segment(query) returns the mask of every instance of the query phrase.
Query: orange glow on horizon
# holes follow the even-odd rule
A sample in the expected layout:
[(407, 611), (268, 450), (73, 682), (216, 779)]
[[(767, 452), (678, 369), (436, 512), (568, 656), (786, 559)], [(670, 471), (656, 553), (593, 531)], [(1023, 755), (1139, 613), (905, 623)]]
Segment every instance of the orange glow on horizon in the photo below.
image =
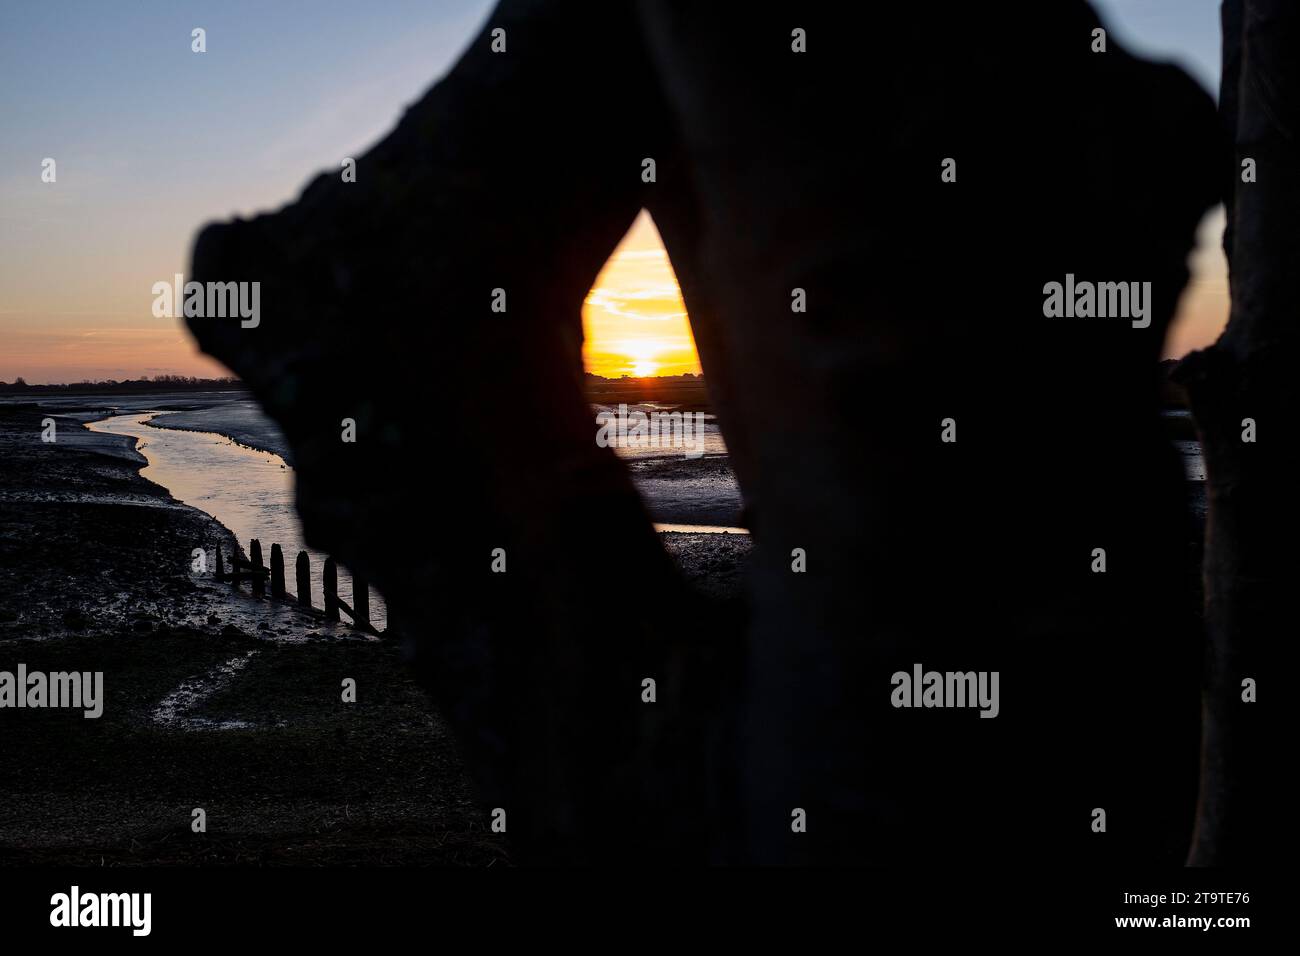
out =
[(658, 232), (649, 214), (643, 210), (600, 272), (585, 301), (582, 312), (584, 332), (583, 360), (586, 371), (608, 378), (700, 374), (699, 361), (680, 289)]

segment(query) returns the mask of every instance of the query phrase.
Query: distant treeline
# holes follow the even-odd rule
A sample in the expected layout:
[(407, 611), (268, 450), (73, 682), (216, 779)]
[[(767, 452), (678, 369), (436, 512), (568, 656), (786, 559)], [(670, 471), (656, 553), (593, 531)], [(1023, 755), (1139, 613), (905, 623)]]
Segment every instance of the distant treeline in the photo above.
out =
[[(612, 379), (585, 372), (584, 380), (588, 400), (601, 404), (654, 401), (680, 404), (706, 410), (709, 403), (704, 376), (691, 374), (638, 378), (628, 376)], [(208, 379), (175, 375), (162, 375), (149, 378), (122, 381), (112, 380), (94, 382), (87, 380), (78, 383), (29, 385), (21, 377), (11, 384), (0, 382), (0, 395), (109, 393), (217, 390), (239, 390), (246, 387), (239, 379), (232, 377)], [(1161, 402), (1167, 407), (1186, 408), (1186, 400), (1182, 390), (1168, 380), (1168, 372), (1179, 363), (1175, 359), (1160, 362)]]
[[(660, 402), (678, 404), (685, 410), (709, 410), (710, 405), (705, 379), (702, 375), (684, 375), (637, 378), (629, 376), (613, 379), (585, 373), (585, 388), (588, 400), (594, 403), (611, 404), (641, 402)], [(1169, 373), (1179, 364), (1179, 360), (1164, 360), (1159, 363), (1160, 400), (1163, 407), (1181, 409), (1187, 407), (1186, 397), (1181, 388), (1169, 380)]]
[(1160, 372), (1161, 402), (1164, 407), (1169, 408), (1185, 409), (1188, 407), (1186, 394), (1183, 389), (1169, 378), (1170, 374), (1178, 365), (1181, 360), (1173, 359), (1168, 359), (1160, 361)]
[(585, 390), (588, 401), (596, 404), (611, 405), (622, 403), (659, 402), (678, 405), (685, 411), (708, 411), (710, 407), (704, 376), (687, 374), (683, 375), (636, 378), (627, 376), (612, 380), (586, 372), (585, 379)]
[(115, 380), (95, 381), (85, 380), (75, 383), (29, 385), (19, 376), (12, 385), (0, 381), (0, 395), (53, 394), (70, 394), (116, 392), (159, 392), (213, 390), (238, 390), (245, 387), (239, 379), (232, 377), (205, 379), (176, 375), (161, 375), (156, 377), (121, 381)]

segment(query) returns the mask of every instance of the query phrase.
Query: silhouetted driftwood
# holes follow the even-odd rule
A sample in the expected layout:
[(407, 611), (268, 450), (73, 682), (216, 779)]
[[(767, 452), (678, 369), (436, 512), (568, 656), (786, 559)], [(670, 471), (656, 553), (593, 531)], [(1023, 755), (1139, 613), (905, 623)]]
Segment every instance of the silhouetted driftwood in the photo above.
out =
[[(596, 19), (578, 5), (504, 0), (452, 71), (356, 162), (356, 182), (325, 173), (282, 211), (204, 228), (193, 252), (195, 281), (261, 281), (261, 325), (191, 318), (200, 345), (236, 370), (284, 432), (297, 462), (297, 502), (308, 536), (377, 586), (414, 633), (417, 667), (451, 724), (486, 805), (509, 808), (511, 847), (521, 861), (877, 862), (917, 859), (1183, 860), (1193, 820), (1199, 741), (1199, 643), (1183, 563), (1188, 533), (1178, 465), (1159, 428), (1155, 367), (1200, 216), (1213, 200), (1214, 104), (1178, 69), (1135, 61), (1114, 43), (1094, 54), (1095, 15), (1080, 1), (1018, 5), (998, 26), (1019, 33), (989, 52), (984, 5), (810, 5), (796, 12), (677, 2), (608, 2)], [(710, 390), (746, 501), (756, 542), (745, 613), (721, 615), (684, 589), (614, 453), (598, 446), (581, 387), (581, 306), (607, 257), (643, 206), (653, 212), (682, 286)], [(890, 706), (890, 674), (917, 663), (1001, 671), (1007, 703), (997, 720), (900, 711)], [(1151, 282), (1148, 322), (1045, 319), (1043, 286), (1070, 273), (1096, 281)], [(438, 369), (439, 426), (457, 461), (430, 465), (426, 380)], [(807, 29), (807, 54), (791, 51), (791, 27)], [(590, 136), (594, 117), (635, 115)], [(510, 37), (508, 54), (491, 53), (490, 29)], [(1109, 832), (1091, 831), (1095, 807), (1108, 810)], [(1110, 555), (1105, 574), (1089, 570), (1094, 548)], [(639, 695), (645, 677), (660, 682), (654, 705)], [(938, 440), (947, 417), (957, 421), (957, 443)], [(343, 418), (356, 422), (356, 442), (339, 442)], [(956, 182), (940, 179), (943, 158), (956, 158)], [(807, 832), (791, 830), (792, 809), (807, 811)], [(807, 313), (791, 312), (794, 289), (807, 292)], [(509, 442), (484, 422), (513, 422)]]
[[(1209, 503), (1204, 564), (1205, 618), (1209, 638), (1203, 763), (1196, 835), (1189, 861), (1198, 865), (1237, 865), (1274, 852), (1272, 843), (1262, 843), (1268, 822), (1268, 798), (1279, 792), (1269, 781), (1279, 755), (1266, 744), (1272, 733), (1261, 714), (1282, 688), (1269, 682), (1280, 647), (1294, 630), (1294, 590), (1300, 571), (1295, 483), (1300, 466), (1296, 427), (1300, 419), (1300, 320), (1300, 142), (1300, 6), (1286, 0), (1227, 0), (1222, 4), (1223, 60), (1220, 111), (1231, 148), (1222, 177), (1228, 221), (1223, 244), (1230, 263), (1231, 316), (1217, 343), (1186, 358), (1176, 373), (1187, 391), (1205, 454)], [(1259, 703), (1245, 700), (1247, 680), (1258, 682)], [(1243, 181), (1247, 161), (1253, 161), (1253, 181)], [(1247, 442), (1247, 419), (1254, 423), (1255, 435)]]

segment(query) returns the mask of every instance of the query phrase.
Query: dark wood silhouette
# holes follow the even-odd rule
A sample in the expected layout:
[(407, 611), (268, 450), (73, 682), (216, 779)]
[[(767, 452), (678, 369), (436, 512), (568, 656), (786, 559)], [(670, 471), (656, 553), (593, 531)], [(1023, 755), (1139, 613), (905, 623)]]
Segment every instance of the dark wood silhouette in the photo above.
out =
[(251, 580), (252, 593), (257, 597), (263, 597), (265, 593), (265, 579), (262, 572), (266, 571), (263, 558), (260, 541), (253, 538), (250, 543), (250, 559), (252, 569), (257, 573)]
[(245, 559), (232, 552), (229, 572), (224, 571), (220, 547), (216, 548), (217, 560), (217, 581), (228, 580), (233, 590), (238, 591), (242, 581), (250, 581), (254, 596), (264, 596), (266, 578), (270, 572), (261, 563), (260, 544), (255, 540), (250, 543), (250, 552), (255, 556), (254, 560)]
[(323, 576), (323, 604), (326, 621), (336, 622), (339, 620), (339, 600), (337, 592), (337, 567), (334, 558), (327, 558), (324, 565)]
[(297, 601), (300, 607), (311, 607), (311, 593), (310, 560), (306, 551), (299, 551), (296, 561), (296, 575)]
[(286, 597), (284, 563), (282, 550), (279, 544), (273, 544), (271, 550), (271, 595), (273, 599), (282, 600)]
[[(254, 538), (250, 542), (250, 559), (245, 559), (236, 554), (231, 555), (231, 573), (224, 572), (221, 548), (216, 549), (217, 581), (228, 580), (236, 591), (243, 580), (251, 581), (254, 597), (264, 597), (266, 580), (270, 579), (272, 600), (294, 601), (301, 608), (314, 612), (311, 603), (310, 559), (307, 551), (300, 551), (296, 560), (297, 595), (288, 593), (285, 587), (283, 552), (279, 544), (272, 544), (270, 569), (263, 567), (260, 541)], [(353, 600), (351, 605), (339, 597), (337, 582), (337, 562), (329, 557), (323, 566), (324, 606), (322, 615), (326, 621), (339, 622), (339, 611), (347, 613), (354, 629), (378, 636), (379, 632), (370, 620), (368, 585), (360, 576), (354, 575), (352, 585)]]
[(353, 574), (352, 583), (352, 593), (353, 597), (351, 613), (353, 620), (353, 626), (362, 630), (372, 630), (369, 614), (368, 585), (360, 575)]
[[(801, 4), (798, 14), (669, 0), (605, 3), (598, 21), (573, 4), (504, 1), (455, 67), (358, 161), (356, 183), (322, 174), (282, 211), (204, 228), (194, 247), (195, 281), (261, 281), (262, 325), (191, 319), (197, 340), (244, 379), (293, 446), (303, 527), (415, 624), (418, 671), (454, 728), (485, 802), (511, 808), (511, 846), (523, 862), (895, 863), (899, 858), (1182, 862), (1192, 833), (1200, 731), (1200, 639), (1183, 563), (1189, 535), (1178, 462), (1160, 430), (1156, 366), (1201, 214), (1215, 201), (1215, 105), (1179, 70), (1089, 49), (1098, 20), (1083, 2), (1018, 5), (997, 24), (1020, 35), (991, 52), (987, 6)], [(710, 391), (744, 497), (756, 543), (744, 611), (716, 608), (683, 587), (616, 455), (598, 446), (581, 386), (581, 306), (607, 257), (643, 207), (655, 216), (685, 298)], [(914, 665), (1001, 672), (1001, 716), (900, 711), (890, 705), (890, 674)], [(1045, 318), (1043, 285), (1066, 278), (1151, 283), (1150, 323)], [(459, 449), (455, 466), (430, 466), (426, 380), (435, 365), (442, 424)], [(488, 29), (527, 39), (494, 56)], [(636, 115), (591, 138), (593, 116)], [(340, 419), (354, 418), (362, 441), (339, 442)], [(807, 29), (808, 54), (791, 52), (793, 25)], [(642, 704), (639, 685), (658, 678), (659, 703)], [(508, 573), (490, 572), (493, 548), (509, 553)], [(1094, 807), (1108, 810), (1109, 832), (1091, 832)], [(808, 832), (791, 832), (793, 807), (807, 810)], [(958, 442), (940, 442), (943, 419), (956, 419)], [(507, 291), (507, 313), (490, 312), (494, 288)], [(957, 182), (941, 181), (943, 158), (957, 159)], [(793, 289), (806, 290), (808, 312), (791, 313)], [(1109, 553), (1104, 575), (1089, 569), (1097, 547)], [(807, 552), (807, 571), (792, 573), (793, 549)], [(656, 159), (656, 181), (641, 179), (645, 157)], [(505, 442), (489, 422), (518, 422)]]
[[(1263, 716), (1270, 696), (1267, 681), (1294, 616), (1293, 593), (1300, 571), (1295, 476), (1300, 468), (1300, 446), (1294, 438), (1300, 418), (1300, 377), (1294, 372), (1300, 341), (1295, 305), (1300, 299), (1300, 151), (1295, 135), (1300, 128), (1300, 7), (1285, 0), (1226, 0), (1222, 6), (1223, 50), (1220, 113), (1232, 149), (1224, 159), (1222, 179), (1228, 222), (1223, 245), (1230, 261), (1231, 316), (1217, 343), (1186, 358), (1175, 374), (1187, 390), (1204, 449), (1209, 492), (1204, 568), (1206, 625), (1210, 647), (1205, 702), (1204, 757), (1192, 864), (1235, 865), (1261, 857), (1270, 804), (1265, 796), (1282, 790), (1268, 781), (1278, 758), (1267, 744), (1272, 736)], [(1259, 683), (1260, 703), (1243, 700), (1246, 679)], [(1243, 182), (1245, 160), (1254, 160), (1254, 182)], [(1256, 424), (1255, 441), (1244, 441), (1247, 418)]]

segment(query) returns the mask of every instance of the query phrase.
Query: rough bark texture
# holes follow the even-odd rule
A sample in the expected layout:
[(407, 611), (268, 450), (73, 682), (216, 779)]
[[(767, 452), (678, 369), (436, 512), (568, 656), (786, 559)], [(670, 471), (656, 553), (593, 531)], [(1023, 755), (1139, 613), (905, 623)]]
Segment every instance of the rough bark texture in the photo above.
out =
[[(1230, 265), (1231, 318), (1215, 345), (1188, 357), (1177, 372), (1188, 392), (1204, 450), (1209, 488), (1204, 572), (1208, 645), (1202, 777), (1195, 840), (1189, 861), (1199, 865), (1226, 865), (1260, 858), (1268, 783), (1261, 736), (1268, 699), (1277, 693), (1270, 664), (1294, 627), (1290, 607), (1300, 566), (1296, 556), (1297, 508), (1294, 487), (1300, 452), (1293, 435), (1300, 410), (1300, 392), (1294, 367), (1300, 344), (1300, 154), (1300, 11), (1294, 3), (1232, 0), (1223, 4), (1223, 67), (1220, 113), (1234, 150), (1222, 177), (1228, 221), (1224, 242)], [(1244, 680), (1257, 681), (1262, 703), (1243, 701)], [(1242, 182), (1242, 160), (1256, 162), (1256, 182)], [(1256, 441), (1243, 441), (1246, 418), (1256, 423)]]
[[(204, 230), (195, 249), (193, 279), (262, 280), (262, 326), (192, 320), (198, 340), (246, 379), (293, 443), (306, 533), (382, 588), (491, 805), (506, 807), (520, 859), (882, 863), (921, 856), (1182, 859), (1190, 832), (1199, 734), (1199, 641), (1180, 566), (1186, 534), (1178, 465), (1158, 429), (1156, 362), (1199, 217), (1213, 198), (1213, 104), (1179, 71), (1089, 49), (1095, 19), (1083, 3), (1024, 4), (1023, 8), (853, 12), (837, 2), (770, 13), (664, 0), (604, 4), (596, 17), (566, 4), (505, 0), (460, 62), (359, 164), (355, 185), (323, 175), (284, 211)], [(617, 460), (594, 445), (594, 426), (580, 390), (579, 305), (605, 258), (643, 204), (658, 220), (683, 291), (751, 519), (757, 548), (744, 641), (679, 584)], [(999, 670), (1002, 714), (892, 708), (890, 675), (918, 662), (931, 670)], [(1043, 285), (1065, 278), (1154, 284), (1153, 321), (1045, 319)], [(506, 27), (510, 52), (491, 55), (487, 29)], [(640, 703), (641, 677), (659, 679), (660, 704)], [(507, 548), (509, 573), (490, 574), (491, 548)], [(339, 443), (341, 418), (358, 420), (358, 444)], [(658, 182), (642, 185), (640, 160), (658, 158)], [(508, 314), (488, 311), (494, 287), (508, 290)], [(808, 53), (791, 53), (791, 27), (807, 29)], [(807, 290), (808, 314), (790, 312), (792, 288)], [(792, 808), (808, 811), (808, 833), (791, 833)], [(1090, 572), (1095, 547), (1108, 549), (1108, 573)], [(940, 442), (942, 419), (957, 420), (957, 444)], [(957, 183), (940, 181), (943, 158), (957, 158)], [(1094, 807), (1108, 810), (1107, 833), (1090, 831)], [(807, 573), (791, 573), (791, 549), (807, 551)]]

